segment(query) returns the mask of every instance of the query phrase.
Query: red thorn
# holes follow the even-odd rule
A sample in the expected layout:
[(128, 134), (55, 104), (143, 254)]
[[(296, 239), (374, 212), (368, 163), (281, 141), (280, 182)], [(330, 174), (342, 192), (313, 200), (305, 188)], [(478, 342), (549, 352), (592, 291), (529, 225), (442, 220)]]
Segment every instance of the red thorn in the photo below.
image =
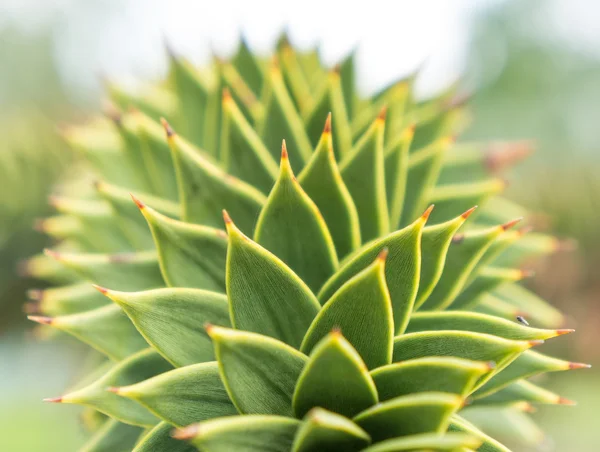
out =
[(342, 333), (341, 328), (342, 327), (336, 326), (332, 328), (330, 334), (336, 337), (342, 336)]
[(109, 290), (103, 287), (98, 285), (92, 284), (92, 287), (100, 292), (101, 294), (106, 295), (109, 291)]
[(222, 211), (222, 213), (224, 221), (225, 224), (228, 225), (232, 223), (232, 221), (228, 213), (224, 208)]
[(461, 213), (461, 217), (465, 220), (479, 207), (476, 205), (466, 211), (462, 214)]
[(569, 369), (577, 369), (590, 368), (592, 367), (591, 364), (581, 363), (574, 362), (570, 362), (569, 365)]
[(574, 329), (559, 329), (555, 330), (555, 332), (557, 335), (558, 336), (572, 333), (576, 331)]
[(137, 198), (134, 194), (130, 193), (131, 198), (140, 210), (143, 210), (146, 206), (142, 201)]
[(528, 341), (530, 347), (533, 347), (544, 344), (545, 341), (543, 340), (530, 340), (532, 341)]
[(167, 138), (173, 137), (175, 134), (174, 130), (172, 128), (165, 118), (160, 118), (160, 121), (164, 128), (167, 136)]
[(106, 389), (107, 391), (112, 393), (117, 394), (119, 393), (120, 389), (119, 387), (107, 387)]
[(523, 217), (518, 217), (520, 218), (517, 218), (501, 225), (501, 228), (505, 231), (511, 228), (518, 223), (523, 220)]
[(199, 425), (191, 425), (181, 429), (174, 429), (171, 434), (174, 439), (183, 440), (188, 440), (198, 435), (199, 431)]
[(381, 121), (385, 121), (387, 115), (388, 107), (387, 105), (384, 105), (381, 109), (378, 114), (377, 119)]
[(422, 215), (421, 218), (422, 220), (427, 221), (434, 207), (433, 203), (432, 205), (429, 206)]
[(231, 99), (231, 94), (228, 88), (226, 87), (224, 87), (222, 91), (222, 101), (225, 102), (230, 101)]
[(389, 253), (389, 249), (386, 247), (379, 252), (379, 253), (377, 257), (377, 260), (384, 262), (385, 262)]
[(557, 399), (557, 404), (564, 405), (568, 405), (573, 406), (577, 405), (577, 402), (563, 397), (559, 397), (558, 401)]
[(214, 325), (208, 322), (207, 321), (204, 325), (204, 328), (208, 335), (212, 334), (211, 333), (214, 329)]
[(43, 402), (54, 403), (61, 403), (62, 401), (62, 397), (57, 397), (53, 398), (45, 398), (44, 397)]
[(282, 140), (281, 159), (282, 161), (288, 159), (288, 154), (285, 140), (286, 139)]
[(330, 134), (331, 132), (331, 119), (332, 115), (330, 111), (327, 116), (323, 132), (323, 134)]
[(35, 316), (29, 315), (31, 316), (27, 316), (28, 319), (37, 323), (45, 325), (51, 325), (53, 322), (53, 318), (44, 316)]

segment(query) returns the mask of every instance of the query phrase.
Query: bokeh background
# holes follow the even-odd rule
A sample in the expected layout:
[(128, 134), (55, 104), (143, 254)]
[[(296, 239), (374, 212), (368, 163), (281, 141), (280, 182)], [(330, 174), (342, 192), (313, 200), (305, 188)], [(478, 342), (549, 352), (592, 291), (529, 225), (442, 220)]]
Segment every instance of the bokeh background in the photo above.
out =
[(570, 323), (578, 332), (551, 345), (562, 358), (599, 364), (596, 368), (549, 377), (548, 386), (566, 397), (580, 401), (577, 407), (543, 407), (534, 415), (549, 434), (540, 450), (592, 452), (600, 450), (598, 419), (600, 401), (600, 263), (600, 66), (600, 3), (584, 0), (446, 0), (342, 2), (305, 1), (291, 2), (272, 1), (96, 0), (0, 0), (0, 452), (69, 452), (84, 440), (77, 418), (77, 408), (42, 405), (41, 398), (58, 395), (77, 372), (78, 353), (69, 342), (36, 342), (21, 312), (26, 290), (36, 284), (18, 276), (18, 262), (43, 247), (45, 238), (33, 229), (35, 219), (47, 214), (47, 196), (57, 180), (64, 181), (66, 170), (76, 168), (77, 158), (66, 149), (54, 133), (57, 124), (77, 120), (98, 111), (102, 96), (102, 76), (135, 85), (135, 80), (159, 77), (166, 70), (165, 39), (179, 52), (201, 64), (213, 51), (225, 55), (232, 51), (241, 30), (257, 51), (267, 51), (285, 26), (295, 44), (305, 47), (322, 40), (322, 55), (331, 65), (357, 45), (360, 85), (366, 93), (422, 65), (423, 69), (418, 88), (421, 95), (431, 94), (463, 75), (465, 86), (475, 93), (472, 102), (474, 121), (467, 134), (472, 138), (531, 138), (537, 141), (538, 152), (510, 176), (510, 197), (545, 215), (539, 225), (580, 243), (578, 249), (559, 252), (542, 265), (532, 283), (541, 294), (570, 314)]

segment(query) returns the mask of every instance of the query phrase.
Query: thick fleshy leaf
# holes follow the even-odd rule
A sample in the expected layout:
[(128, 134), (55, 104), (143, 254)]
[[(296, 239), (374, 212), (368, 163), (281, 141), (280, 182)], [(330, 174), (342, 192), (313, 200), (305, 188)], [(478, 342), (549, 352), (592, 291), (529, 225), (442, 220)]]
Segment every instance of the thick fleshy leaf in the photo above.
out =
[(139, 403), (162, 420), (179, 427), (213, 418), (239, 414), (230, 400), (220, 377), (217, 362), (207, 362), (184, 367), (167, 372), (133, 385), (112, 389), (116, 394), (133, 400)]
[(543, 373), (568, 370), (573, 369), (587, 368), (592, 367), (588, 364), (570, 362), (544, 355), (535, 351), (529, 350), (524, 353), (520, 356), (499, 374), (489, 381), (474, 393), (473, 396), (478, 398), (483, 397), (499, 390), (520, 379), (527, 378)]
[(278, 57), (285, 83), (293, 99), (295, 105), (298, 111), (303, 111), (313, 101), (313, 97), (307, 77), (300, 65), (297, 51), (292, 47), (287, 40), (280, 41), (278, 48)]
[(221, 226), (221, 210), (226, 207), (235, 216), (244, 230), (251, 231), (265, 199), (264, 195), (250, 185), (226, 173), (199, 150), (189, 143), (175, 134), (169, 125), (164, 122), (169, 144), (173, 153), (179, 187), (179, 196), (182, 208), (182, 219), (188, 222), (199, 223), (215, 227)]
[(314, 408), (308, 413), (296, 435), (291, 452), (319, 452), (333, 450), (349, 452), (357, 452), (361, 450), (370, 443), (370, 438), (367, 433), (350, 420), (342, 416), (320, 408)]
[(249, 415), (247, 416), (238, 416), (215, 419), (192, 425), (182, 430), (176, 431), (174, 437), (190, 441), (195, 447), (204, 452), (255, 452), (259, 451), (270, 452), (290, 452), (294, 438), (301, 422), (291, 418), (277, 416)]
[(46, 281), (53, 284), (69, 284), (81, 281), (81, 278), (77, 272), (61, 264), (54, 258), (49, 257), (47, 254), (38, 254), (28, 259), (20, 264), (19, 271), (22, 276), (31, 277), (37, 279)]
[[(274, 159), (278, 158), (281, 141), (285, 139), (289, 147), (290, 158), (302, 166), (309, 160), (312, 151), (312, 147), (300, 117), (287, 90), (280, 69), (273, 63), (268, 71), (267, 80), (268, 78), (265, 105), (265, 113), (264, 117), (257, 127), (260, 135), (266, 147), (271, 153)], [(325, 120), (323, 116), (321, 123)]]
[(388, 248), (388, 257), (386, 261), (386, 279), (391, 299), (396, 333), (401, 334), (405, 329), (413, 309), (414, 301), (417, 293), (421, 260), (420, 251), (421, 235), (431, 209), (428, 209), (423, 215), (412, 224), (401, 230), (392, 233), (368, 244), (353, 254), (342, 264), (340, 269), (329, 279), (319, 293), (318, 298), (323, 304), (348, 280), (371, 264), (384, 248)]
[(564, 329), (556, 330), (535, 328), (526, 326), (515, 321), (509, 321), (495, 316), (471, 312), (455, 311), (447, 311), (445, 312), (418, 312), (413, 314), (407, 329), (407, 333), (425, 331), (448, 330), (458, 330), (495, 335), (503, 338), (517, 340), (544, 340), (572, 332), (573, 330)]
[(476, 450), (479, 452), (511, 452), (510, 450), (494, 439), (484, 433), (475, 426), (460, 416), (456, 414), (452, 416), (449, 428), (449, 432), (462, 432), (473, 436), (481, 440), (482, 442), (481, 446)]
[[(407, 224), (430, 204), (431, 194), (435, 186), (441, 167), (444, 154), (453, 142), (453, 138), (445, 137), (437, 140), (425, 147), (411, 153), (409, 157), (408, 170), (403, 208), (401, 215), (401, 225)], [(442, 221), (448, 220), (456, 216), (457, 214), (466, 210), (466, 208), (455, 210), (449, 218), (444, 218)], [(434, 211), (432, 218), (439, 218)], [(441, 222), (437, 219), (435, 223)]]
[(65, 395), (57, 399), (47, 399), (54, 402), (81, 404), (92, 407), (124, 423), (141, 426), (153, 426), (158, 422), (158, 418), (145, 408), (131, 400), (120, 397), (106, 389), (116, 386), (123, 386), (139, 382), (167, 371), (172, 368), (161, 356), (151, 349), (147, 349), (133, 355), (117, 364), (108, 372), (90, 385)]
[(353, 200), (343, 180), (336, 162), (332, 145), (331, 128), (331, 114), (327, 118), (321, 138), (310, 160), (298, 178), (301, 186), (316, 205), (323, 216), (331, 235), (337, 251), (337, 255), (342, 258), (360, 246), (361, 241), (358, 214)]
[(128, 452), (133, 449), (142, 431), (140, 427), (122, 423), (114, 419), (108, 419), (102, 426), (85, 444), (78, 452)]
[(390, 439), (364, 449), (364, 452), (393, 452), (425, 450), (430, 451), (447, 451), (452, 452), (463, 451), (465, 447), (476, 451), (483, 441), (467, 434), (457, 433), (447, 433), (442, 436), (437, 433), (422, 433), (424, 434), (412, 435), (406, 437)]
[(119, 361), (138, 351), (147, 347), (147, 343), (134, 326), (120, 307), (115, 305), (108, 305), (92, 310), (81, 313), (51, 318), (49, 317), (29, 316), (29, 319), (39, 323), (49, 325), (73, 336), (115, 361)]
[(285, 141), (283, 143), (279, 176), (261, 212), (256, 225), (254, 240), (282, 260), (312, 289), (316, 293), (337, 268), (338, 262), (334, 244), (328, 228), (318, 208), (304, 191), (294, 176), (288, 157)]
[(418, 309), (427, 299), (434, 289), (441, 277), (445, 266), (447, 254), (455, 234), (474, 210), (471, 208), (456, 218), (447, 222), (437, 225), (426, 227), (423, 231), (421, 242), (421, 271), (417, 296), (415, 302), (415, 309)]
[(480, 270), (475, 278), (457, 297), (451, 305), (451, 309), (456, 310), (470, 310), (478, 304), (482, 296), (505, 284), (517, 282), (531, 275), (529, 271), (518, 269), (490, 267), (485, 267)]
[(377, 403), (378, 398), (376, 388), (361, 357), (348, 341), (338, 332), (332, 332), (318, 343), (311, 354), (309, 359), (297, 382), (293, 398), (293, 410), (296, 417), (301, 418), (313, 408), (320, 407), (348, 417), (351, 417)]
[(193, 446), (185, 442), (177, 440), (172, 437), (173, 430), (173, 426), (165, 422), (161, 422), (143, 436), (132, 452), (156, 452), (160, 451), (177, 452), (192, 452), (196, 450)]
[(239, 46), (237, 52), (232, 58), (232, 62), (250, 88), (254, 93), (258, 94), (262, 91), (262, 87), (264, 75), (264, 69), (261, 63), (255, 54), (250, 49), (243, 35), (239, 42)]
[(315, 97), (315, 101), (304, 117), (307, 133), (314, 147), (318, 143), (323, 123), (328, 114), (331, 113), (333, 122), (333, 147), (336, 156), (339, 162), (349, 154), (352, 144), (352, 139), (346, 106), (344, 100), (340, 73), (335, 70), (329, 73), (320, 91)]
[(369, 433), (374, 443), (399, 436), (406, 436), (424, 433), (441, 433), (446, 430), (451, 416), (460, 406), (463, 400), (457, 395), (438, 392), (424, 392), (417, 394), (412, 394), (398, 397), (379, 404), (362, 412), (355, 417), (354, 421), (368, 433)]
[[(385, 125), (385, 110), (375, 121), (365, 134), (341, 162), (340, 169), (343, 179), (355, 203), (359, 217), (362, 242), (367, 242), (388, 233), (390, 225), (386, 193), (386, 188), (384, 158), (384, 146), (383, 142)], [(337, 126), (333, 115), (334, 127)]]
[(241, 414), (271, 414), (292, 416), (292, 398), (296, 383), (307, 360), (306, 356), (280, 341), (264, 336), (252, 333), (213, 326), (209, 326), (207, 331), (213, 340), (222, 380), (233, 403)]
[(528, 289), (518, 284), (507, 284), (496, 289), (493, 293), (493, 295), (515, 307), (518, 310), (519, 314), (544, 326), (550, 328), (561, 326), (565, 321), (564, 315), (554, 307)]
[(229, 173), (249, 183), (265, 193), (269, 192), (277, 176), (277, 165), (269, 150), (264, 144), (254, 129), (244, 116), (229, 93), (225, 91), (223, 95), (223, 110), (224, 114), (221, 133), (221, 160)]
[(433, 356), (408, 360), (380, 367), (372, 371), (371, 375), (377, 388), (380, 401), (385, 401), (400, 396), (420, 392), (442, 392), (455, 394), (465, 397), (472, 389), (479, 378), (486, 373), (492, 370), (494, 366), (489, 363), (458, 358)]
[(108, 304), (108, 300), (99, 293), (88, 283), (79, 283), (66, 286), (54, 287), (43, 290), (36, 289), (28, 291), (27, 295), (31, 301), (27, 306), (28, 311), (41, 313), (47, 316), (58, 316), (78, 313), (98, 308)]
[(344, 102), (346, 109), (348, 118), (353, 118), (355, 106), (357, 100), (355, 91), (356, 81), (356, 70), (355, 66), (356, 48), (354, 48), (341, 62), (339, 66), (340, 68), (341, 85)]
[(175, 366), (181, 366), (214, 360), (214, 351), (211, 341), (203, 327), (207, 323), (229, 327), (229, 315), (227, 299), (223, 294), (196, 289), (172, 288), (130, 293), (114, 291), (100, 288), (102, 292), (121, 307), (146, 341)]
[[(264, 114), (264, 106), (260, 103), (255, 94), (238, 71), (233, 64), (218, 59), (214, 61), (218, 66), (222, 78), (223, 88), (223, 94), (227, 90), (239, 108), (242, 115), (253, 124), (261, 120)], [(225, 161), (223, 151), (224, 147), (223, 140), (227, 138), (224, 129), (221, 129), (221, 150), (220, 155), (221, 161)], [(222, 105), (223, 111), (226, 105)], [(225, 119), (225, 112), (224, 115), (222, 119)]]
[(50, 256), (63, 266), (74, 271), (90, 283), (101, 285), (109, 285), (118, 290), (143, 290), (165, 286), (159, 267), (156, 252), (148, 251), (132, 253), (110, 254), (82, 254), (68, 253), (46, 250), (46, 254)]
[(383, 250), (374, 263), (345, 283), (325, 304), (316, 317), (302, 342), (301, 351), (305, 353), (310, 353), (318, 342), (322, 340), (333, 328), (338, 328), (343, 332), (344, 336), (357, 351), (368, 368), (373, 369), (391, 362), (394, 332), (393, 315), (391, 301), (385, 278), (385, 260), (387, 256), (387, 250)]
[(542, 341), (514, 341), (487, 334), (459, 331), (447, 331), (430, 331), (404, 334), (395, 338), (394, 343), (394, 352), (393, 361), (398, 362), (415, 358), (435, 356), (452, 356), (465, 359), (488, 362), (492, 361), (496, 363), (496, 371), (503, 369), (524, 351), (533, 346), (538, 345)]
[(165, 282), (172, 287), (197, 288), (225, 292), (225, 265), (227, 249), (227, 237), (225, 231), (205, 226), (195, 225), (171, 219), (161, 214), (135, 198), (134, 199), (148, 223), (157, 249), (160, 268)]
[(422, 306), (423, 309), (432, 310), (444, 309), (451, 304), (463, 288), (477, 263), (495, 240), (507, 229), (507, 225), (455, 235), (446, 257), (446, 263), (441, 277), (433, 290)]
[[(402, 131), (390, 144), (386, 140), (385, 159), (385, 171), (386, 193), (388, 205), (390, 221), (390, 229), (394, 230), (400, 227), (405, 199), (407, 195), (406, 191), (407, 187), (409, 163), (409, 153), (410, 147), (414, 133), (414, 126), (409, 126)], [(386, 119), (389, 125), (389, 110)], [(387, 133), (388, 127), (385, 128)]]
[(298, 349), (305, 333), (320, 308), (318, 301), (307, 286), (289, 267), (274, 255), (244, 235), (232, 222), (227, 214), (225, 219), (229, 240), (227, 259), (227, 293), (229, 300), (232, 325), (238, 329), (259, 333), (279, 339)]
[(546, 389), (536, 385), (526, 380), (519, 380), (491, 394), (473, 401), (473, 406), (486, 405), (505, 405), (523, 401), (525, 402), (545, 404), (557, 404), (572, 405), (576, 403)]

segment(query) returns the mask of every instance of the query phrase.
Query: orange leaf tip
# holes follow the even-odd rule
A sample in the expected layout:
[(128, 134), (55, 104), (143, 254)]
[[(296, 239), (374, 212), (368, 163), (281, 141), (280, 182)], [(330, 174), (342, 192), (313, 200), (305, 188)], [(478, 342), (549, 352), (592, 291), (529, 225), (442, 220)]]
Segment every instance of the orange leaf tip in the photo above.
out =
[(462, 214), (461, 213), (461, 217), (465, 220), (479, 207), (476, 205), (466, 211)]
[(544, 344), (545, 341), (543, 340), (530, 340), (532, 341), (528, 341), (529, 346), (532, 347), (533, 347)]
[(210, 336), (211, 334), (214, 330), (214, 325), (208, 322), (207, 321), (204, 325), (204, 328), (208, 335)]
[(107, 391), (115, 394), (119, 394), (121, 388), (117, 387), (107, 387), (106, 389)]
[(389, 253), (389, 249), (386, 247), (379, 252), (379, 253), (377, 257), (377, 260), (383, 262), (385, 262)]
[(377, 118), (378, 121), (384, 122), (386, 118), (388, 109), (388, 105), (384, 105), (379, 112)]
[(323, 132), (323, 134), (330, 134), (331, 132), (331, 119), (332, 115), (330, 111), (327, 116)]
[(332, 328), (330, 333), (332, 336), (337, 338), (342, 336), (342, 332), (340, 327), (338, 326), (336, 326)]
[(433, 204), (429, 206), (422, 215), (421, 218), (423, 221), (427, 221), (430, 216), (431, 213), (434, 208), (434, 206)]
[(573, 406), (577, 405), (577, 402), (563, 397), (559, 397), (557, 401), (557, 404), (564, 405), (568, 405)]
[(191, 425), (181, 429), (176, 429), (170, 434), (174, 439), (183, 440), (188, 440), (198, 435), (199, 431), (199, 425)]
[(489, 361), (486, 363), (488, 370), (492, 370), (496, 368), (497, 367), (496, 362), (492, 361)]
[(500, 227), (505, 231), (511, 228), (523, 220), (523, 217), (520, 217), (513, 220), (507, 222), (501, 225)]
[(174, 130), (172, 128), (168, 122), (163, 118), (161, 118), (160, 121), (164, 128), (168, 139), (174, 136), (175, 134)]
[(223, 102), (227, 102), (231, 100), (231, 94), (228, 88), (226, 87), (224, 87), (222, 91), (222, 100)]
[(51, 325), (53, 321), (53, 318), (45, 316), (36, 316), (31, 315), (27, 316), (28, 319), (37, 323), (45, 325)]
[(573, 329), (558, 329), (556, 330), (555, 331), (556, 335), (558, 336), (572, 333), (576, 331)]
[(50, 249), (44, 249), (44, 254), (47, 256), (57, 260), (60, 260), (61, 256), (62, 255), (58, 252)]
[(62, 401), (62, 397), (57, 397), (53, 398), (45, 398), (44, 397), (43, 402), (54, 403), (61, 403)]
[(130, 194), (131, 198), (140, 210), (145, 210), (143, 209), (147, 206), (145, 204), (134, 195), (131, 192)]
[(100, 292), (101, 294), (106, 295), (109, 291), (109, 290), (103, 287), (98, 285), (92, 284), (92, 287)]
[(232, 224), (232, 221), (228, 213), (224, 208), (222, 211), (222, 213), (224, 222), (226, 226)]
[(282, 140), (281, 159), (283, 161), (288, 159), (288, 154), (285, 140), (286, 139)]
[(569, 369), (577, 369), (590, 368), (592, 367), (591, 364), (581, 363), (574, 362), (570, 362), (569, 365)]

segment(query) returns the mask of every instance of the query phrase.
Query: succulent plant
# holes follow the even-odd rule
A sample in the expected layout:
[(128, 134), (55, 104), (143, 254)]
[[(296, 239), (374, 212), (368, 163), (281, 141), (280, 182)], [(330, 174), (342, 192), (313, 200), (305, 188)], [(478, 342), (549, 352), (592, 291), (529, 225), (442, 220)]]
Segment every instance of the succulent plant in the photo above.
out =
[(355, 451), (379, 452), (412, 450), (508, 451), (485, 430), (535, 443), (542, 434), (525, 413), (535, 404), (572, 403), (528, 380), (541, 373), (584, 367), (530, 350), (545, 340), (567, 333), (561, 314), (518, 282), (530, 273), (522, 269), (523, 261), (550, 253), (558, 244), (556, 238), (514, 227), (527, 211), (499, 195), (505, 184), (497, 174), (528, 152), (525, 143), (473, 143), (454, 140), (468, 122), (467, 108), (454, 86), (432, 99), (417, 102), (412, 93), (414, 76), (399, 81), (368, 98), (356, 92), (353, 55), (331, 71), (322, 66), (316, 51), (297, 51), (283, 38), (272, 59), (257, 58), (243, 41), (234, 57), (200, 69), (173, 55), (168, 79), (134, 93), (109, 85), (112, 102), (108, 117), (65, 129), (65, 139), (87, 157), (95, 191), (51, 198), (58, 214), (40, 224), (58, 244), (27, 263), (29, 273), (56, 286), (32, 293), (31, 319), (54, 328), (38, 331), (47, 338), (64, 332), (91, 346), (86, 378), (62, 396), (48, 401), (83, 404), (85, 425), (94, 433), (84, 451)]

